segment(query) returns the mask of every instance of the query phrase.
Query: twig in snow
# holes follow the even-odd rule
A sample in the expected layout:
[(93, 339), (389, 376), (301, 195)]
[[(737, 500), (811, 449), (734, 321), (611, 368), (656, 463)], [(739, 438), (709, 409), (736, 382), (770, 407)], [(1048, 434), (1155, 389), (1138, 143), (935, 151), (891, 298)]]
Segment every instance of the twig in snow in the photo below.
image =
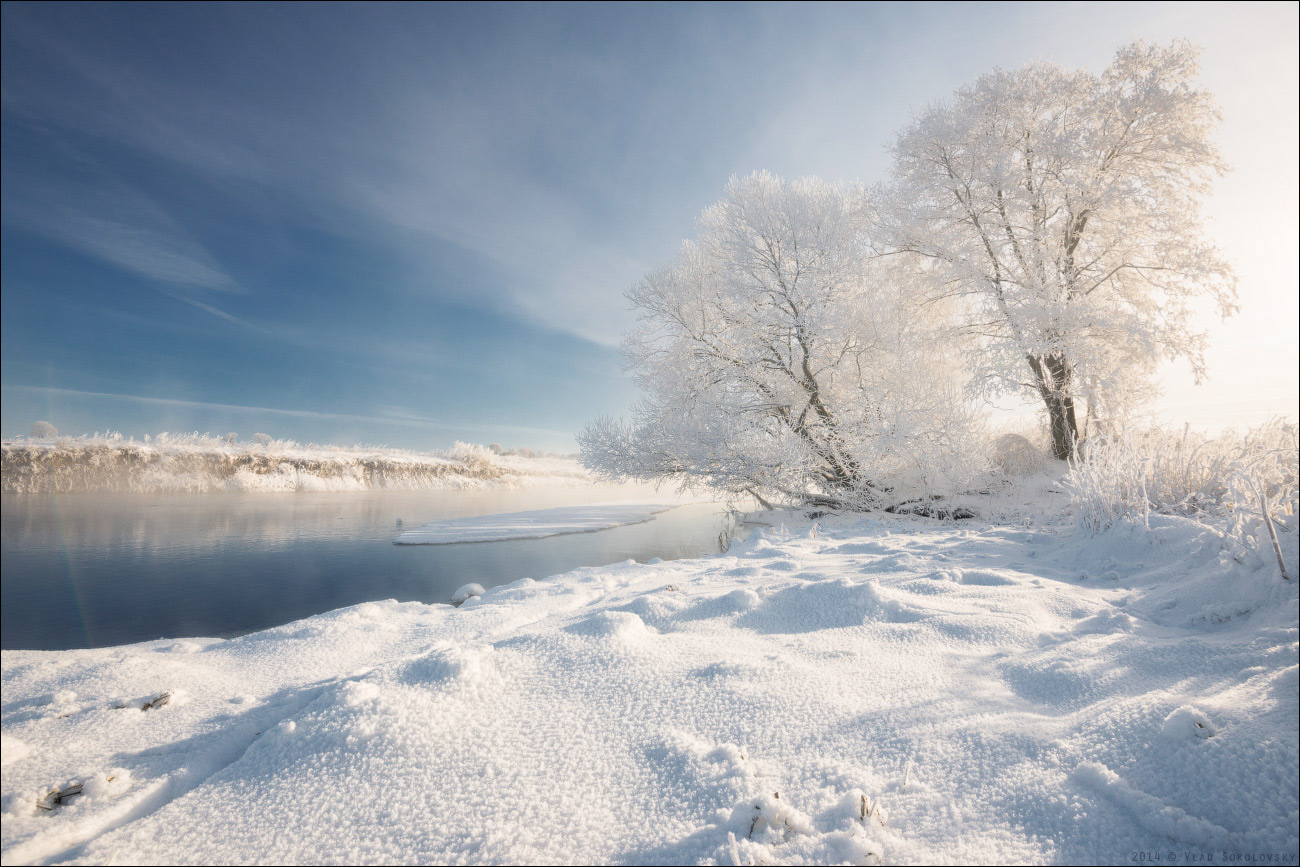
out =
[(37, 801), (38, 810), (52, 811), (59, 806), (63, 805), (68, 799), (80, 795), (83, 787), (81, 783), (73, 783), (61, 788), (51, 789), (44, 797)]
[(146, 711), (163, 707), (169, 703), (173, 696), (172, 691), (165, 691), (147, 702), (142, 706), (141, 710)]
[(1268, 499), (1262, 488), (1255, 479), (1251, 478), (1250, 480), (1259, 501), (1264, 524), (1267, 530), (1278, 565), (1283, 578), (1288, 581), (1292, 580), (1287, 571), (1274, 525), (1269, 509)]

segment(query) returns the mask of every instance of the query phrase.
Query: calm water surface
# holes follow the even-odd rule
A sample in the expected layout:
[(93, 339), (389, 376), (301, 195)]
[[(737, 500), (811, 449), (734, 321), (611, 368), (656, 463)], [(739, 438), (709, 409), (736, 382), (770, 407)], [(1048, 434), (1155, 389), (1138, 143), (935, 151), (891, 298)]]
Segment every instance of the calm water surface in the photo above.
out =
[[(104, 646), (161, 638), (239, 635), (344, 606), (375, 600), (444, 602), (463, 584), (474, 582), (490, 587), (528, 577), (539, 579), (575, 568), (634, 559), (693, 557), (715, 552), (724, 514), (718, 504), (685, 504), (642, 524), (596, 532), (532, 540), (438, 546), (397, 546), (398, 518), (409, 528), (429, 520), (631, 498), (627, 490), (572, 490), (160, 495), (4, 495), (0, 565), (1, 646), (5, 649), (60, 649)], [(673, 500), (639, 490), (634, 495), (666, 502)]]

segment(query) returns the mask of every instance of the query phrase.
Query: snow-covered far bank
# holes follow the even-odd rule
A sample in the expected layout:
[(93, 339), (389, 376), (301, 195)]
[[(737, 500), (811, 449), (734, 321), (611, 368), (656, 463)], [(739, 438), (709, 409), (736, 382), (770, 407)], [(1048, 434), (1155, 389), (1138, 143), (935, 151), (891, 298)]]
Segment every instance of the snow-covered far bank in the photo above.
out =
[(674, 504), (650, 503), (598, 503), (468, 517), (432, 522), (398, 535), (394, 542), (401, 545), (432, 545), (546, 538), (551, 536), (590, 532), (644, 522), (652, 519), (656, 514), (674, 508)]
[(446, 453), (423, 453), (382, 447), (303, 444), (287, 440), (237, 441), (222, 437), (164, 434), (140, 442), (115, 435), (3, 442), (0, 487), (6, 494), (97, 491), (138, 492), (197, 492), (230, 491), (253, 492), (465, 489), (559, 485), (586, 486), (596, 482), (572, 457), (498, 454), (482, 446), (458, 443)]
[[(1241, 859), (1297, 862), (1297, 591), (1267, 558), (1225, 550), (1221, 531), (1182, 517), (1151, 516), (1150, 526), (1124, 521), (1095, 536), (1057, 519), (1016, 527), (899, 517), (807, 519), (787, 514), (722, 555), (663, 563), (625, 563), (493, 588), (460, 606), (371, 602), (236, 639), (162, 641), (102, 650), (3, 653), (3, 863), (418, 863), (1116, 863), (1157, 852), (1163, 864)], [(1294, 571), (1297, 537), (1288, 530), (1283, 554)]]

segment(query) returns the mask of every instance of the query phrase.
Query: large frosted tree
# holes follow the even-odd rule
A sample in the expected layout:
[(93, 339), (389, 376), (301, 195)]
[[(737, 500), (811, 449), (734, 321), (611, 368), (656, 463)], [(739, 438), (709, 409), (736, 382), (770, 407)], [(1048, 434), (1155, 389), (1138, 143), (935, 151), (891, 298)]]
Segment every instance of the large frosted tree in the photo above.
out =
[(1057, 458), (1071, 457), (1089, 417), (1118, 421), (1124, 406), (1150, 389), (1150, 376), (1161, 357), (1187, 357), (1198, 377), (1203, 373), (1203, 336), (1190, 325), (1191, 301), (1199, 295), (1213, 299), (1225, 316), (1234, 308), (1235, 280), (1231, 269), (1202, 235), (1201, 206), (1212, 178), (1226, 169), (1210, 137), (1219, 118), (1209, 95), (1196, 87), (1197, 50), (1182, 42), (1166, 47), (1138, 43), (1119, 50), (1112, 64), (1099, 75), (1039, 63), (1014, 71), (994, 71), (956, 92), (952, 100), (925, 110), (896, 138), (893, 175), (883, 212), (888, 248), (918, 255), (937, 295), (966, 299), (971, 330), (980, 336), (974, 369), (987, 394), (1027, 389), (1044, 401)]
[(643, 394), (630, 423), (599, 418), (578, 437), (586, 464), (605, 475), (676, 479), (788, 502), (822, 502), (853, 508), (881, 507), (935, 490), (961, 472), (969, 448), (970, 421), (935, 331), (941, 326), (941, 307), (922, 307), (891, 262), (870, 260), (868, 238), (870, 208), (863, 190), (811, 180), (787, 181), (765, 173), (732, 180), (723, 199), (700, 218), (698, 238), (684, 243), (675, 262), (650, 273), (627, 294), (638, 315), (638, 326), (625, 340), (626, 363)]

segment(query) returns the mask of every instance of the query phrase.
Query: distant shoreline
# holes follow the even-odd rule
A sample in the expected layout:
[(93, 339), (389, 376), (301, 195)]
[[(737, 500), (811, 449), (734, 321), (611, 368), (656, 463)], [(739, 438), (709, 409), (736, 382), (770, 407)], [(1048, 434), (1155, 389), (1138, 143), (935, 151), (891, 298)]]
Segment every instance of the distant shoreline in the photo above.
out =
[(594, 479), (573, 457), (502, 455), (482, 446), (458, 443), (446, 453), (424, 453), (379, 447), (300, 444), (292, 441), (240, 442), (202, 435), (163, 436), (143, 441), (110, 436), (63, 438), (49, 441), (13, 440), (0, 443), (0, 491), (6, 494), (74, 493), (87, 492), (154, 493), (260, 492), (479, 489), (594, 484)]

